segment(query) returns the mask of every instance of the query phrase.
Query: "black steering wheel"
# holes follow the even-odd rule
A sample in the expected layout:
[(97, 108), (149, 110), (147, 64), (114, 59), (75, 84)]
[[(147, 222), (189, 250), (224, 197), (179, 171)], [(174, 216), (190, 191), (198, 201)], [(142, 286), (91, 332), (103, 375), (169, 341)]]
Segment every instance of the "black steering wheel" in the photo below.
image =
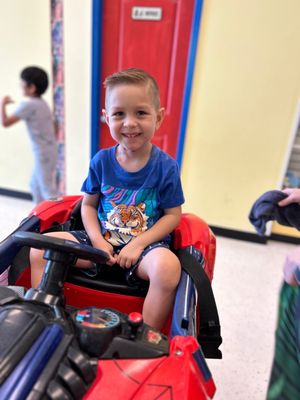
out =
[[(108, 254), (101, 250), (69, 240), (52, 237), (36, 233), (20, 231), (12, 234), (12, 239), (19, 245), (45, 250), (44, 257), (48, 261), (45, 268), (38, 290), (46, 294), (46, 296), (42, 295), (42, 299), (47, 298), (47, 294), (50, 294), (62, 299), (63, 294), (63, 285), (66, 279), (67, 273), (70, 266), (74, 265), (78, 258), (88, 260), (98, 264), (104, 264), (109, 258)], [(31, 299), (35, 296), (35, 290), (33, 289), (28, 292)], [(41, 296), (38, 292), (39, 299), (41, 302)]]
[(34, 248), (48, 250), (54, 250), (60, 253), (64, 253), (71, 254), (79, 258), (87, 260), (100, 264), (104, 264), (109, 258), (108, 254), (105, 252), (87, 245), (80, 244), (74, 241), (57, 238), (44, 235), (36, 233), (19, 231), (13, 234), (12, 237), (14, 241), (23, 246), (28, 246)]

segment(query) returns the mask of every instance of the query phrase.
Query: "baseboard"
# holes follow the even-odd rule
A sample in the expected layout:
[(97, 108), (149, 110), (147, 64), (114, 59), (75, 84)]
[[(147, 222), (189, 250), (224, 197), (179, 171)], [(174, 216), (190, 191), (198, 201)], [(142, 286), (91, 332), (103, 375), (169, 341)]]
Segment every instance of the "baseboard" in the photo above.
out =
[(262, 244), (266, 244), (268, 239), (267, 237), (262, 237), (254, 233), (246, 232), (241, 231), (232, 229), (224, 228), (216, 226), (210, 226), (211, 229), (216, 235), (234, 239), (239, 240), (248, 241)]
[(32, 195), (30, 194), (31, 193), (14, 190), (4, 188), (0, 188), (0, 195), (17, 198), (25, 200), (29, 200), (32, 201)]
[(300, 245), (300, 238), (284, 235), (278, 234), (274, 234), (274, 233), (267, 237), (262, 237), (254, 233), (246, 232), (230, 229), (220, 227), (216, 226), (210, 226), (211, 229), (216, 235), (233, 239), (253, 242), (257, 243), (266, 244), (268, 240), (278, 241), (281, 242), (295, 244)]
[(294, 237), (285, 235), (277, 234), (270, 234), (272, 235), (268, 238), (271, 240), (277, 241), (294, 244), (300, 245), (300, 238), (298, 237)]

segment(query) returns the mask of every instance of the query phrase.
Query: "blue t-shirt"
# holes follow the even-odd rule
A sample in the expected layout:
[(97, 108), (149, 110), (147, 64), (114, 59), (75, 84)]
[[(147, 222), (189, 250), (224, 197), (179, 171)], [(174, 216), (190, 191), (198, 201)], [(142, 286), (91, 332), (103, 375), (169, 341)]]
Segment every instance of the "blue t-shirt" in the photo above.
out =
[(99, 151), (91, 161), (88, 175), (82, 186), (81, 190), (89, 194), (101, 194), (98, 209), (98, 217), (100, 221), (103, 236), (114, 246), (123, 246), (133, 238), (153, 226), (163, 214), (163, 209), (177, 207), (184, 203), (184, 198), (182, 190), (178, 165), (173, 159), (153, 144), (150, 158), (146, 165), (140, 170), (136, 172), (127, 172), (121, 167), (116, 158), (116, 146)]

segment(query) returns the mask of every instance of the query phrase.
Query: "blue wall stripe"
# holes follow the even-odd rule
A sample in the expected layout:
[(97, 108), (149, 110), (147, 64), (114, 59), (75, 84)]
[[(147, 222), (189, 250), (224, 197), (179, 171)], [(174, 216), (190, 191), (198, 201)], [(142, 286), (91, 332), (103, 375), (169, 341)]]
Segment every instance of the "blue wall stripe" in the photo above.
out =
[(91, 83), (91, 158), (98, 151), (99, 143), (100, 117), (101, 115), (101, 106), (100, 91), (101, 83), (101, 59), (102, 37), (102, 0), (93, 0), (92, 7), (92, 68), (91, 72), (92, 76)]
[(180, 125), (178, 144), (177, 149), (177, 161), (180, 168), (182, 164), (183, 153), (186, 131), (187, 122), (189, 110), (191, 93), (193, 80), (194, 70), (197, 51), (198, 40), (200, 28), (200, 24), (203, 5), (203, 0), (195, 0), (193, 20), (192, 27), (190, 43), (188, 56), (188, 60), (185, 85), (184, 95), (181, 118)]

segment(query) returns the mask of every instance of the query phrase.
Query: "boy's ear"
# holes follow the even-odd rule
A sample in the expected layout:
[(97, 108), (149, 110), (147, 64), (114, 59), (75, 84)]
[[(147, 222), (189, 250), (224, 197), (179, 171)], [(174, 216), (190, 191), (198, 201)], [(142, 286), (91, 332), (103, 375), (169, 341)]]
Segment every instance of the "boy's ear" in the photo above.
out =
[(161, 125), (164, 119), (165, 115), (165, 108), (160, 108), (157, 113), (156, 129), (160, 129), (159, 128)]
[(108, 124), (109, 126), (109, 117), (105, 109), (102, 109), (102, 116), (104, 119), (107, 125)]
[(36, 95), (37, 89), (35, 84), (32, 83), (27, 85), (29, 91), (31, 95)]

